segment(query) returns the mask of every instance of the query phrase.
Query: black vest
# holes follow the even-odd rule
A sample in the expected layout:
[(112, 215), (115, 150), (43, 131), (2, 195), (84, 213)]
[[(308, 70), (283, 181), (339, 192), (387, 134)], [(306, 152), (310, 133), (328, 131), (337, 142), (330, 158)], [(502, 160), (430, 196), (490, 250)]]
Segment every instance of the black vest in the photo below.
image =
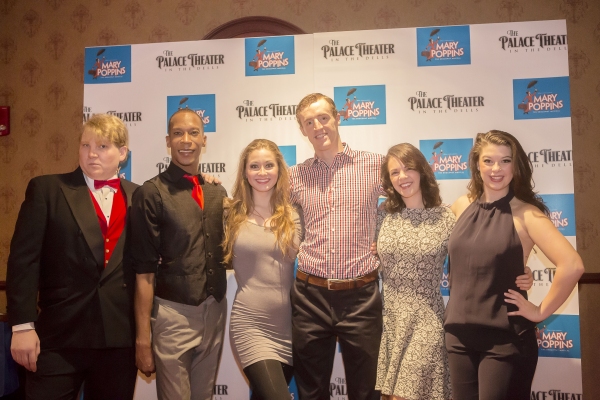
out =
[(149, 181), (155, 185), (159, 192), (162, 202), (162, 211), (158, 216), (160, 220), (160, 253), (163, 259), (157, 269), (155, 295), (164, 299), (184, 304), (197, 306), (211, 295), (219, 302), (224, 297), (226, 290), (226, 274), (221, 243), (223, 239), (223, 200), (227, 195), (226, 190), (220, 185), (201, 183), (204, 196), (204, 211), (200, 208), (191, 196), (192, 184), (183, 177), (184, 171), (171, 162), (168, 169)]

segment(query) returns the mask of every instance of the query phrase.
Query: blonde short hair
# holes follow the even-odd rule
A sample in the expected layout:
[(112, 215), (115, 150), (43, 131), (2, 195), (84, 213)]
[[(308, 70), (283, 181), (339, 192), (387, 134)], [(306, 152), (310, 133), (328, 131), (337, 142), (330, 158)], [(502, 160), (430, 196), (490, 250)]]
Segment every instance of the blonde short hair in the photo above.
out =
[(98, 137), (109, 140), (112, 143), (118, 148), (125, 146), (128, 147), (129, 137), (127, 128), (121, 119), (113, 115), (105, 114), (93, 114), (84, 124), (80, 136), (80, 140), (83, 131), (87, 129), (93, 131)]

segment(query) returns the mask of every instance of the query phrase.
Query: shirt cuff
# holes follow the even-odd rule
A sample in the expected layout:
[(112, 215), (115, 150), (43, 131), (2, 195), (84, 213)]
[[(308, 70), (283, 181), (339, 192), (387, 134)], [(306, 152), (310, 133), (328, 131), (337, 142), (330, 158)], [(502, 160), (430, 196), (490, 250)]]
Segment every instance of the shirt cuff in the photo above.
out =
[(12, 326), (12, 332), (22, 331), (26, 330), (30, 330), (35, 329), (34, 322), (28, 322), (30, 323), (25, 323)]

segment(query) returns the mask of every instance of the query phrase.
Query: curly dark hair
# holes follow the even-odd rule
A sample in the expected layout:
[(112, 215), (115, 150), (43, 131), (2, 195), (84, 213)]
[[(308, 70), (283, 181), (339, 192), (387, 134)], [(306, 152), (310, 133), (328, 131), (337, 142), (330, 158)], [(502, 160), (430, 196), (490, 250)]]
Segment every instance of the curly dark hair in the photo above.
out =
[(513, 160), (513, 177), (509, 185), (517, 199), (533, 205), (549, 216), (549, 210), (539, 195), (533, 190), (534, 184), (532, 177), (533, 171), (531, 162), (518, 140), (512, 135), (506, 132), (498, 130), (491, 130), (486, 133), (478, 133), (476, 137), (475, 142), (469, 156), (469, 165), (471, 173), (471, 179), (467, 187), (469, 191), (468, 197), (472, 201), (481, 197), (484, 191), (484, 184), (478, 169), (478, 163), (483, 148), (490, 144), (510, 147)]
[(383, 206), (388, 213), (394, 213), (402, 211), (406, 206), (400, 194), (395, 190), (391, 181), (388, 169), (388, 163), (391, 157), (393, 157), (400, 161), (408, 168), (417, 171), (420, 175), (420, 186), (423, 202), (426, 208), (436, 207), (441, 205), (440, 190), (432, 169), (425, 157), (416, 147), (409, 143), (401, 143), (390, 148), (381, 166), (381, 174), (383, 186), (388, 198), (384, 201)]

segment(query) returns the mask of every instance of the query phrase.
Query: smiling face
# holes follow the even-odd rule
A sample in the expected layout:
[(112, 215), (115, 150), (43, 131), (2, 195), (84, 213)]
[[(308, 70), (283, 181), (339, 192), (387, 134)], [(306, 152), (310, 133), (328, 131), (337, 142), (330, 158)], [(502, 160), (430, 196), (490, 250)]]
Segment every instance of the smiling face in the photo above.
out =
[(167, 147), (171, 149), (172, 162), (189, 174), (197, 174), (201, 150), (206, 144), (206, 136), (204, 135), (202, 123), (199, 116), (195, 113), (191, 112), (179, 112), (173, 115), (169, 125), (169, 133), (166, 139)]
[(279, 169), (276, 158), (272, 151), (265, 148), (263, 148), (252, 151), (248, 156), (245, 169), (245, 174), (249, 184), (252, 188), (253, 192), (272, 192), (278, 180), (279, 174)]
[(116, 173), (120, 162), (125, 160), (127, 153), (127, 146), (118, 147), (109, 140), (98, 135), (91, 129), (85, 128), (80, 139), (79, 154), (79, 164), (85, 174), (90, 178), (97, 180), (106, 180), (113, 177)]
[(402, 199), (408, 208), (424, 208), (420, 184), (421, 176), (419, 172), (413, 169), (407, 167), (397, 158), (392, 156), (388, 158), (387, 166), (390, 180), (394, 189), (402, 198)]
[(339, 115), (331, 115), (331, 106), (327, 103), (325, 99), (321, 98), (303, 110), (298, 115), (298, 121), (300, 125), (301, 132), (306, 136), (311, 143), (317, 155), (321, 157), (325, 154), (336, 154), (343, 149), (339, 135)]
[(488, 144), (481, 148), (481, 151), (477, 166), (483, 182), (483, 188), (487, 201), (494, 201), (505, 196), (508, 192), (510, 183), (513, 178), (513, 167), (512, 152), (510, 147), (503, 145)]

